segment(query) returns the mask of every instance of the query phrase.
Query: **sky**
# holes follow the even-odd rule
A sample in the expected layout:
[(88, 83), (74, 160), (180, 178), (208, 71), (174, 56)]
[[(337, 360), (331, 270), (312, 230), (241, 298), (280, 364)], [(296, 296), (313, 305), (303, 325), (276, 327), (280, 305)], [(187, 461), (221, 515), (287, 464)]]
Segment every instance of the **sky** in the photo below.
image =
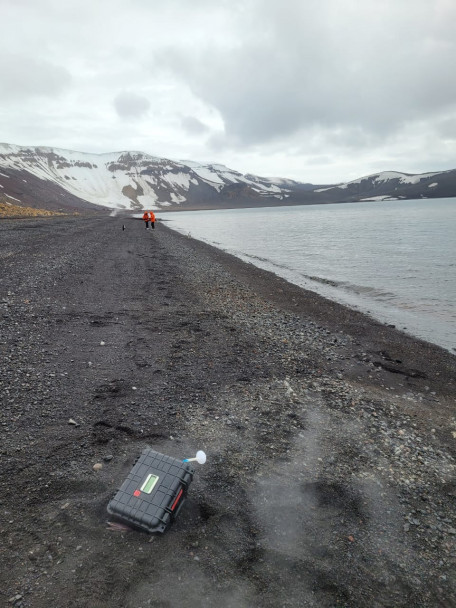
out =
[(0, 142), (28, 146), (48, 146), (93, 153), (131, 150), (171, 159), (223, 164), (242, 173), (290, 178), (315, 184), (336, 183), (387, 170), (415, 173), (456, 169), (456, 0), (169, 0), (0, 0)]

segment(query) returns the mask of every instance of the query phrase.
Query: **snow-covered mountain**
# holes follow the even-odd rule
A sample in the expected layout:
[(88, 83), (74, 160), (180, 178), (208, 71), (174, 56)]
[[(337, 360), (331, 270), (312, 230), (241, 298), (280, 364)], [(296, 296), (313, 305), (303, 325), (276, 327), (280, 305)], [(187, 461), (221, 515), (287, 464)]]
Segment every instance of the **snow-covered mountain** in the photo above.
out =
[(0, 143), (0, 203), (66, 211), (102, 211), (111, 208), (133, 211), (145, 209), (190, 209), (327, 203), (375, 200), (456, 196), (456, 170), (415, 175), (392, 172), (375, 174), (342, 184), (325, 186), (302, 183), (287, 178), (267, 178), (238, 172), (219, 164), (203, 164), (192, 161), (177, 161), (152, 156), (139, 152), (123, 152), (100, 154), (85, 153), (46, 147), (26, 147)]
[[(42, 192), (44, 184), (55, 195), (55, 185), (62, 190), (52, 206), (68, 207), (68, 202), (59, 199), (67, 198), (66, 193), (95, 205), (128, 210), (140, 210), (145, 208), (190, 207), (198, 206), (219, 207), (235, 199), (285, 201), (295, 189), (304, 186), (292, 180), (268, 178), (242, 174), (219, 164), (203, 164), (191, 161), (176, 161), (155, 157), (139, 152), (124, 152), (101, 154), (84, 153), (45, 147), (23, 147), (0, 143), (0, 188), (14, 201), (26, 202), (31, 197), (27, 185), (32, 179), (34, 186), (40, 179)], [(14, 185), (13, 193), (6, 192)]]
[(426, 173), (420, 174), (410, 174), (391, 171), (387, 171), (366, 176), (346, 183), (314, 189), (315, 193), (322, 194), (333, 202), (338, 202), (355, 200), (364, 201), (398, 200), (403, 199), (452, 197), (456, 196), (456, 170)]

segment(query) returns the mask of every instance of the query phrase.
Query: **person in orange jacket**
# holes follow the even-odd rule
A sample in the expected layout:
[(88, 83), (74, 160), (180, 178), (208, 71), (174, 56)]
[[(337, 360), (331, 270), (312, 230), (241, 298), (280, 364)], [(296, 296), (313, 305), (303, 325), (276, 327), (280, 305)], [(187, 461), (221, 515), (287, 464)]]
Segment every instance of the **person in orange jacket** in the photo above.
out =
[(149, 229), (149, 214), (146, 210), (141, 218), (144, 220), (146, 229)]
[(149, 213), (149, 216), (151, 224), (152, 229), (156, 228), (155, 227), (155, 216), (153, 212), (151, 210)]

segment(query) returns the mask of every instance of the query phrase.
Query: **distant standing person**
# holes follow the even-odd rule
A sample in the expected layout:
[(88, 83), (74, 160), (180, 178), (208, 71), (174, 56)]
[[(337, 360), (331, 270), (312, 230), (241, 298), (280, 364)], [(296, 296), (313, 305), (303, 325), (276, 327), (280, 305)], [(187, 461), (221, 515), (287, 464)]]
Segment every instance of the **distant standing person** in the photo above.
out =
[(153, 212), (151, 211), (150, 210), (149, 215), (152, 229), (156, 228), (155, 227), (155, 216)]
[(146, 229), (149, 229), (149, 214), (146, 210), (141, 218), (144, 220)]

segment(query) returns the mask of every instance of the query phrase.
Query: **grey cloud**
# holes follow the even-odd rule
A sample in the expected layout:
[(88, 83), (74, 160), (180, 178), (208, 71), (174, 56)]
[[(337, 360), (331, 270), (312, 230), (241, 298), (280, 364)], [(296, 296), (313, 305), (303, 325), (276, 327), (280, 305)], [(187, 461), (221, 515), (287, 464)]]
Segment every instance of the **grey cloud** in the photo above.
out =
[(209, 127), (198, 119), (192, 116), (184, 116), (181, 121), (182, 128), (190, 135), (200, 135), (209, 131)]
[(44, 60), (40, 60), (17, 54), (2, 52), (0, 56), (0, 80), (2, 84), (2, 92), (1, 96), (3, 100), (24, 100), (38, 96), (53, 97), (60, 94), (70, 86), (72, 79), (70, 73), (63, 67)]
[(117, 113), (122, 118), (140, 118), (147, 113), (150, 107), (150, 101), (145, 97), (132, 92), (123, 91), (116, 96), (113, 102)]
[(160, 62), (183, 80), (199, 98), (218, 110), (225, 124), (227, 144), (254, 145), (289, 136), (314, 126), (337, 131), (342, 138), (346, 129), (349, 140), (367, 141), (371, 137), (384, 137), (396, 131), (408, 122), (450, 108), (456, 104), (456, 80), (449, 77), (448, 69), (456, 55), (456, 43), (450, 40), (441, 43), (439, 36), (443, 20), (429, 22), (430, 4), (419, 0), (413, 11), (406, 10), (403, 2), (388, 3), (380, 8), (375, 2), (345, 6), (346, 15), (342, 12), (337, 13), (337, 2), (288, 2), (283, 6), (266, 0), (258, 3), (252, 2), (246, 6), (264, 9), (261, 14), (247, 11), (240, 27), (238, 44), (230, 48), (219, 47), (183, 53), (176, 49), (168, 49), (159, 56)]

